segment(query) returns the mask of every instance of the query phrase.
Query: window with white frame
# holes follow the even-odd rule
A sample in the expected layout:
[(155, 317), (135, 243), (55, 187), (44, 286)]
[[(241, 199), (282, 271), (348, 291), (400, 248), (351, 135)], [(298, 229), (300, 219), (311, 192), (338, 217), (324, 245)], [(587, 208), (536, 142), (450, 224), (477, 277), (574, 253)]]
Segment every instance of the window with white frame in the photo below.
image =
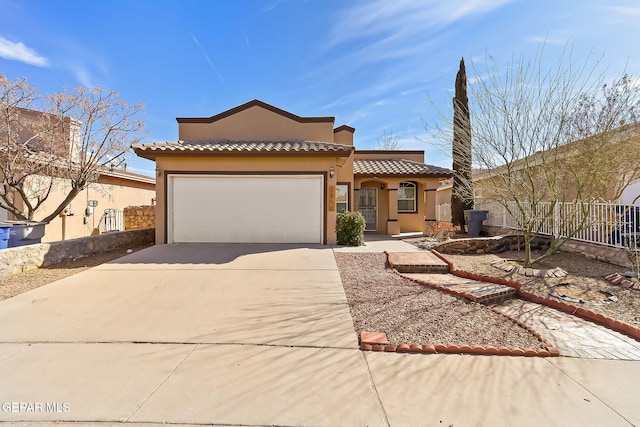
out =
[(336, 211), (339, 213), (348, 211), (349, 193), (349, 186), (345, 184), (336, 184)]
[(417, 187), (415, 183), (411, 182), (402, 182), (399, 186), (397, 200), (398, 208), (398, 212), (416, 212), (417, 202), (416, 204)]

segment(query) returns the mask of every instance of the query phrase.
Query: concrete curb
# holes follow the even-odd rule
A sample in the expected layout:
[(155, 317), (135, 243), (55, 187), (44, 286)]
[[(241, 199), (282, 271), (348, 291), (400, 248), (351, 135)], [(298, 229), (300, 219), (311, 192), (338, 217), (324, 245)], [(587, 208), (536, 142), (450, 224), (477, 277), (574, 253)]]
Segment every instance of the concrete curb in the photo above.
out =
[(517, 291), (517, 297), (527, 301), (547, 306), (606, 327), (617, 332), (624, 334), (640, 342), (640, 329), (633, 326), (581, 307), (526, 292), (521, 290), (522, 284), (515, 281), (490, 276), (480, 275), (466, 271), (455, 269), (452, 263), (436, 250), (432, 250), (433, 253), (449, 265), (451, 274), (459, 277), (514, 287)]

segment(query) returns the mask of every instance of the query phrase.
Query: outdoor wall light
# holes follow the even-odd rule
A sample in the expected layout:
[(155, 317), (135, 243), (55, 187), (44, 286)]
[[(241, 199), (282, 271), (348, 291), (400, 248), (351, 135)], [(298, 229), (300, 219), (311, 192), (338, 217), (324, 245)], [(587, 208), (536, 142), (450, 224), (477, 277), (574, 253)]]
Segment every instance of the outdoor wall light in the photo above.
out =
[(334, 177), (335, 172), (333, 166), (332, 166), (329, 171), (329, 177), (332, 178)]
[(384, 190), (385, 186), (384, 184), (381, 184), (381, 190)]

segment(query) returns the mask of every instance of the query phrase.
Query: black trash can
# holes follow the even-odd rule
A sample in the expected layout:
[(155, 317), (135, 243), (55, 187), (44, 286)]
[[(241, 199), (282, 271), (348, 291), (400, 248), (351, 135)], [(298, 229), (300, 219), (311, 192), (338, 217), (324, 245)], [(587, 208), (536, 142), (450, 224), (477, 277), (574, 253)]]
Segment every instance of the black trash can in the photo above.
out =
[(487, 219), (488, 215), (488, 211), (484, 210), (465, 210), (464, 213), (465, 221), (467, 225), (468, 229), (468, 234), (471, 236), (480, 236), (482, 228), (483, 221)]

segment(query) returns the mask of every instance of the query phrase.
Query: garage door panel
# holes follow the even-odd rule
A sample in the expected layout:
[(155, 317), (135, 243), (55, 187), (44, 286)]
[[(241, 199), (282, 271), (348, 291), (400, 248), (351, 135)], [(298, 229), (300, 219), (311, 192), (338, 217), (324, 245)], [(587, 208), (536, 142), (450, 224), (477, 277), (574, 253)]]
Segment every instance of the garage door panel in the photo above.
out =
[(324, 184), (322, 175), (268, 176), (175, 175), (170, 177), (169, 239), (174, 242), (245, 242), (268, 243), (322, 243), (323, 231), (323, 202)]

